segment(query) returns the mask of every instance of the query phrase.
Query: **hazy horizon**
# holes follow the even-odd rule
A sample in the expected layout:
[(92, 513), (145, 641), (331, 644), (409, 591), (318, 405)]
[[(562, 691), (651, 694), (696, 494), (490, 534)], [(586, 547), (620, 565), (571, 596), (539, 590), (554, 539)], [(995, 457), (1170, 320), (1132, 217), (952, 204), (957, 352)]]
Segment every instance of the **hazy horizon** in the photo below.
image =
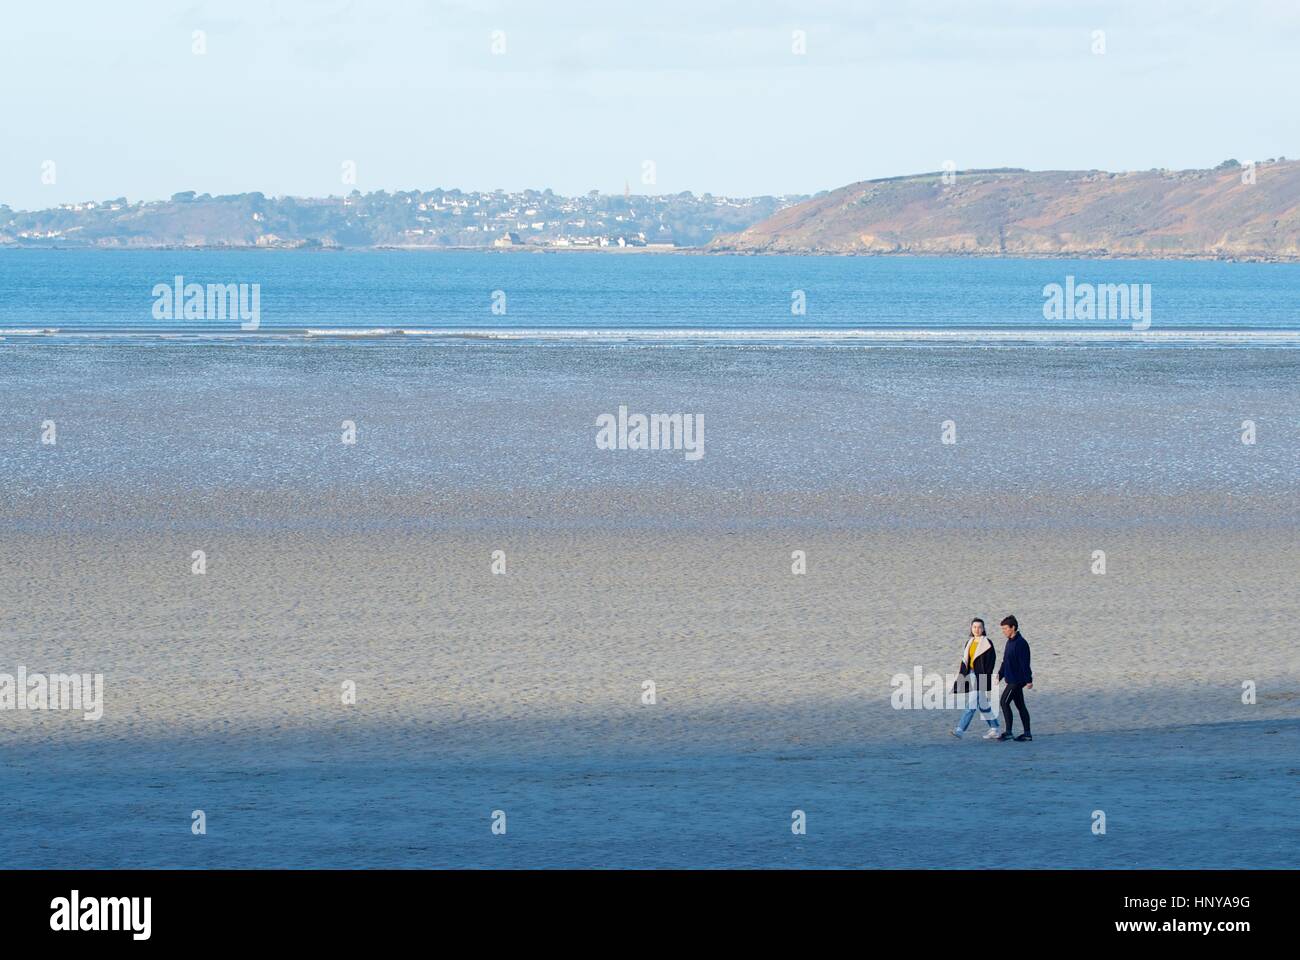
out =
[(1244, 161), (1300, 154), (1300, 122), (1289, 100), (1298, 76), (1292, 52), (1300, 43), (1300, 8), (1269, 0), (1232, 5), (1205, 0), (1190, 3), (972, 4), (938, 0), (902, 8), (841, 2), (692, 5), (673, 0), (655, 7), (612, 9), (584, 0), (545, 10), (511, 2), (258, 4), (197, 2), (182, 10), (154, 0), (124, 10), (58, 1), (5, 13), (6, 56), (19, 83), (0, 140), (0, 202), (26, 211), (110, 196), (160, 200), (178, 192), (308, 197), (416, 189), (553, 189), (557, 194), (613, 193), (745, 196), (812, 194), (859, 181), (956, 167), (1125, 170), (1208, 168), (1230, 157)]

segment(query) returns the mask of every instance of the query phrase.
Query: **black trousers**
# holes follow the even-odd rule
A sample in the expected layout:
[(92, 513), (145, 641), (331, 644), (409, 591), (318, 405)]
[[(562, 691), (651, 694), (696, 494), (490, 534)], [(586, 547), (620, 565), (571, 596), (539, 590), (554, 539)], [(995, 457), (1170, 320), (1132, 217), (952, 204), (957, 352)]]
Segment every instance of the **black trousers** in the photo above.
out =
[(1003, 688), (1000, 698), (1000, 708), (1003, 718), (1004, 731), (1009, 735), (1012, 730), (1012, 725), (1011, 703), (1016, 705), (1025, 733), (1030, 735), (1030, 717), (1025, 704), (1023, 692), (1025, 685), (1008, 683)]

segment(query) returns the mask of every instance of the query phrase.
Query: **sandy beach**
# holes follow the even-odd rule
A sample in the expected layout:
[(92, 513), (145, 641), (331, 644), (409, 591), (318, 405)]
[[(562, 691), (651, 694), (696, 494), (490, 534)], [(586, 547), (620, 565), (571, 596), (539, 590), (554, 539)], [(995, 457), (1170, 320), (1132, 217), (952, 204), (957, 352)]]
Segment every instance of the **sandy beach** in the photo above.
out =
[[(0, 453), (8, 495), (0, 503), (0, 671), (103, 674), (103, 717), (88, 723), (78, 711), (0, 710), (0, 853), (19, 866), (972, 866), (1256, 866), (1296, 862), (1295, 747), (1300, 730), (1297, 492), (1296, 361), (1288, 348), (891, 347), (333, 342), (95, 344), (19, 345), (0, 356)], [(1033, 744), (983, 742), (978, 718), (964, 741), (950, 737), (955, 711), (893, 708), (894, 677), (952, 673), (971, 616), (995, 623), (1014, 612), (1034, 653)], [(598, 449), (595, 417), (625, 404), (636, 410), (690, 411), (706, 418), (703, 458)], [(976, 809), (1014, 843), (964, 828)], [(1260, 425), (1254, 446), (1237, 436), (1247, 414)], [(58, 445), (41, 445), (36, 426), (57, 422)], [(506, 837), (490, 833), (494, 809), (510, 818)], [(808, 836), (790, 833), (793, 810), (808, 815)], [(957, 423), (957, 444), (940, 442), (944, 419)], [(357, 422), (356, 445), (339, 442), (346, 419)], [(193, 811), (205, 812), (207, 835), (190, 833)], [(1104, 838), (1090, 832), (1096, 810), (1109, 818)]]
[[(1297, 568), (1295, 532), (1214, 533), (1214, 553), (1206, 553), (1206, 530), (1024, 532), (1003, 552), (990, 532), (552, 532), (473, 534), (187, 532), (172, 536), (6, 536), (0, 560), (8, 600), (0, 617), (3, 663), (104, 672), (105, 716), (92, 724), (69, 712), (1, 713), (5, 786), (49, 784), (53, 791), (6, 789), (5, 854), (39, 865), (697, 865), (955, 866), (992, 855), (987, 842), (959, 829), (966, 803), (979, 803), (1020, 835), (999, 865), (1286, 865), (1295, 855), (1295, 747), (1300, 737), (1300, 670), (1284, 638), (1300, 610), (1278, 591), (1277, 571)], [(997, 744), (949, 737), (955, 712), (891, 709), (891, 676), (914, 668), (951, 673), (966, 619), (1015, 610), (1035, 651), (1034, 744)], [(487, 817), (496, 808), (512, 817), (511, 848), (492, 847)], [(797, 807), (815, 824), (805, 847), (792, 846), (787, 821)], [(1104, 542), (1114, 565), (1104, 577), (1089, 573), (1088, 550)], [(188, 830), (191, 810), (204, 809), (212, 835), (196, 839)], [(207, 574), (192, 575), (187, 558), (196, 543), (208, 550)], [(1109, 810), (1110, 835), (1090, 834), (1092, 810)], [(808, 574), (790, 573), (792, 549), (807, 551)], [(490, 572), (495, 549), (506, 551), (506, 574)], [(1241, 703), (1244, 680), (1257, 684), (1257, 703)], [(1171, 842), (1198, 823), (1194, 847)], [(655, 683), (655, 704), (641, 702), (645, 680)], [(355, 682), (356, 704), (343, 703), (344, 682)]]
[[(477, 535), (188, 534), (166, 538), (6, 537), (0, 574), (12, 587), (3, 615), (5, 662), (103, 672), (108, 690), (105, 717), (94, 725), (56, 712), (4, 718), (16, 739), (198, 738), (316, 730), (347, 738), (371, 731), (437, 741), (440, 749), (478, 751), (503, 735), (583, 748), (753, 749), (877, 740), (923, 742), (946, 730), (942, 716), (890, 708), (891, 678), (899, 672), (953, 672), (967, 619), (1017, 613), (1042, 675), (1032, 695), (1042, 732), (1134, 730), (1184, 724), (1300, 717), (1300, 671), (1284, 637), (1300, 612), (1294, 597), (1279, 596), (1275, 571), (1298, 563), (1293, 533), (1215, 534), (1215, 552), (1206, 554), (1204, 532), (1022, 533), (1004, 555), (989, 532), (878, 533), (565, 533)], [(1106, 543), (1112, 567), (1104, 577), (1089, 572), (1089, 548)], [(188, 556), (196, 543), (208, 550), (207, 574), (192, 575)], [(808, 574), (791, 574), (791, 550), (807, 552)], [(341, 704), (340, 684), (357, 683), (356, 705)], [(1243, 706), (1241, 684), (1256, 682), (1259, 702)], [(645, 679), (656, 685), (656, 705), (640, 704)], [(491, 573), (492, 551), (505, 551), (506, 573)]]

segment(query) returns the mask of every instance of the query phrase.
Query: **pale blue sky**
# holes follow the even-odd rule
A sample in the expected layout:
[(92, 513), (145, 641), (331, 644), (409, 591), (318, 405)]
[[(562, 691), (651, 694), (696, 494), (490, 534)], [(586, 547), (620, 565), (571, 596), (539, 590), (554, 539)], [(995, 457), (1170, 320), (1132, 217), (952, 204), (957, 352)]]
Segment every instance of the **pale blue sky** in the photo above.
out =
[[(1127, 0), (1116, 2), (929, 0), (925, 2), (598, 0), (519, 2), (328, 0), (317, 2), (79, 2), (43, 0), (0, 12), (4, 73), (0, 135), (0, 201), (25, 209), (84, 199), (156, 199), (180, 190), (308, 195), (345, 194), (340, 164), (353, 159), (362, 191), (442, 187), (621, 191), (628, 180), (634, 192), (809, 193), (863, 179), (957, 166), (1135, 169), (1213, 165), (1229, 155), (1243, 160), (1300, 155), (1300, 4), (1292, 0)], [(790, 52), (795, 29), (807, 31), (807, 54)], [(206, 30), (207, 54), (191, 53), (194, 30)], [(657, 184), (640, 183), (644, 160), (655, 161)], [(1105, 30), (1106, 54), (1091, 53), (1093, 30)], [(506, 54), (491, 53), (493, 30), (505, 31)], [(55, 160), (56, 183), (42, 184), (42, 163)]]

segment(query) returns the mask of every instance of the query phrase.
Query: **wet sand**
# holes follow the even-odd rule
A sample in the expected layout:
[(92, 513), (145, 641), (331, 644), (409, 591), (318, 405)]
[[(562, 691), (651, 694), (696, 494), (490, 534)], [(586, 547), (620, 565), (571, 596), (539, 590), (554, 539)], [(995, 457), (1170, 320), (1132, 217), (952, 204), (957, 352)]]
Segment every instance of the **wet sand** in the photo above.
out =
[[(1298, 861), (1295, 746), (1300, 722), (1300, 553), (1294, 413), (1297, 363), (1289, 351), (995, 351), (565, 350), (163, 347), (37, 351), (0, 384), (0, 670), (103, 673), (104, 715), (0, 710), (0, 856), (30, 866), (770, 866), (1287, 866)], [(1013, 611), (1033, 649), (1032, 745), (952, 739), (955, 712), (891, 707), (895, 674), (952, 672), (971, 616), (995, 622)], [(639, 409), (702, 411), (709, 424), (703, 461), (610, 454), (594, 447), (594, 415), (626, 401)], [(60, 423), (59, 446), (42, 447), (35, 429), (47, 415)], [(1242, 445), (1236, 429), (1246, 415), (1259, 418), (1260, 443)], [(337, 427), (349, 415), (360, 420), (358, 445), (341, 445)], [(959, 419), (959, 444), (942, 445), (938, 424)], [(508, 838), (490, 834), (492, 810), (508, 811)], [(793, 809), (809, 814), (808, 837), (790, 835)], [(193, 810), (207, 813), (209, 835), (190, 834)], [(999, 835), (963, 828), (974, 809)], [(1099, 808), (1112, 825), (1104, 839), (1089, 830)], [(792, 574), (792, 551), (806, 552), (806, 574)], [(190, 572), (195, 550), (206, 552), (206, 573)]]
[[(0, 664), (105, 674), (105, 716), (92, 724), (71, 713), (4, 711), (2, 850), (12, 863), (51, 866), (789, 865), (964, 866), (979, 858), (1005, 866), (1293, 865), (1297, 849), (1294, 747), (1300, 736), (1300, 672), (1289, 636), (1299, 610), (1281, 578), (1298, 564), (1291, 531), (1237, 533), (1166, 529), (1021, 532), (1005, 551), (988, 531), (537, 532), (209, 532), (6, 536), (0, 558), (7, 599), (0, 617)], [(902, 671), (950, 672), (967, 618), (1018, 614), (1034, 652), (1033, 745), (951, 739), (952, 711), (891, 709), (891, 676)], [(1011, 850), (956, 828), (972, 803), (1019, 837)], [(491, 810), (507, 810), (509, 847), (488, 831)], [(809, 837), (789, 834), (791, 810), (809, 813)], [(1108, 810), (1109, 835), (1091, 835), (1091, 810)], [(1107, 550), (1107, 574), (1089, 572), (1091, 549)], [(188, 832), (193, 809), (208, 816), (209, 836)], [(791, 550), (807, 551), (807, 574), (791, 574)], [(207, 551), (207, 573), (190, 573), (191, 550)], [(1244, 680), (1257, 684), (1257, 704), (1240, 702)], [(505, 550), (506, 573), (490, 572), (495, 549)], [(655, 704), (642, 703), (644, 681), (655, 683)], [(356, 704), (343, 703), (346, 681), (355, 682)]]

